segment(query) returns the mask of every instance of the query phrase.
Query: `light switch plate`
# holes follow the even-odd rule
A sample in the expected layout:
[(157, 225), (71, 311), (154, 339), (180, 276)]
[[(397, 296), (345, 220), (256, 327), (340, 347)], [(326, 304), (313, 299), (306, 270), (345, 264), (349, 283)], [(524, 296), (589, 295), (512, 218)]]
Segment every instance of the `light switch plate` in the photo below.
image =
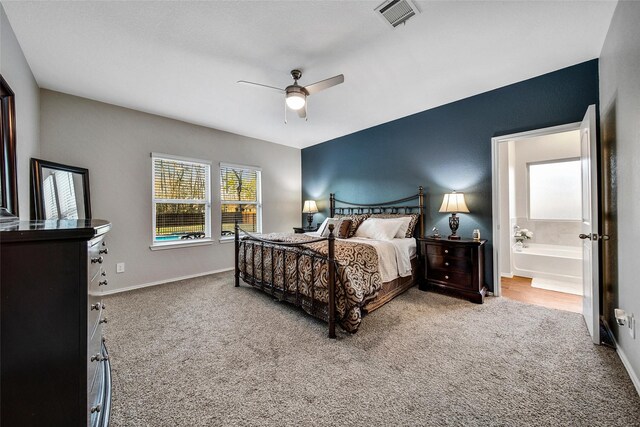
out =
[(125, 263), (121, 262), (123, 263), (117, 263), (116, 266), (116, 273), (121, 273), (125, 272)]

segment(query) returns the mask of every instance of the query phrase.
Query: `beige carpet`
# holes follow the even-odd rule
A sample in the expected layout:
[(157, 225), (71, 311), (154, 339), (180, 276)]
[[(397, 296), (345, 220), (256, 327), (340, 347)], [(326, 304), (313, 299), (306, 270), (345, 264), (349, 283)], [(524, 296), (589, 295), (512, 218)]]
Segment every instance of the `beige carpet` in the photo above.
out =
[(133, 426), (302, 425), (311, 426), (370, 425), (393, 426), (484, 426), (549, 425), (640, 426), (640, 399), (614, 350), (592, 345), (580, 315), (528, 305), (500, 298), (488, 298), (483, 306), (446, 296), (412, 289), (365, 318), (359, 331), (353, 336), (340, 331), (337, 341), (326, 339), (326, 325), (287, 304), (274, 302), (272, 298), (246, 285), (234, 289), (231, 272), (114, 295), (106, 299), (109, 322), (105, 335), (112, 359), (113, 381), (112, 426)]

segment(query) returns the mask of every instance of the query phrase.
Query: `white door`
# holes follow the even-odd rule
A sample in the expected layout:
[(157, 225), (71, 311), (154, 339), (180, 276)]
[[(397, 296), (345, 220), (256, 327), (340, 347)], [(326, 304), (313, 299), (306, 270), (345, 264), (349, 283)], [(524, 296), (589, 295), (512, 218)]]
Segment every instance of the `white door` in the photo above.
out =
[(583, 240), (583, 316), (592, 339), (595, 344), (600, 344), (599, 313), (599, 274), (598, 225), (597, 168), (596, 137), (596, 122), (595, 105), (590, 105), (580, 126), (581, 147), (582, 193), (582, 232), (579, 237)]

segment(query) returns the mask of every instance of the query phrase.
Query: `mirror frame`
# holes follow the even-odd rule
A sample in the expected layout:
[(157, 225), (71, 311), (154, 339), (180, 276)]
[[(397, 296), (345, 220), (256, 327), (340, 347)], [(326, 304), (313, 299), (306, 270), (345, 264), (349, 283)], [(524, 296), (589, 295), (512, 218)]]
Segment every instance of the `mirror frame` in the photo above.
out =
[(85, 219), (91, 219), (90, 189), (89, 186), (89, 173), (88, 169), (66, 165), (40, 159), (32, 158), (31, 163), (31, 216), (32, 220), (45, 220), (45, 214), (44, 199), (42, 183), (42, 169), (46, 168), (75, 173), (82, 175), (84, 203)]
[(17, 182), (16, 151), (15, 98), (14, 93), (5, 80), (0, 74), (0, 179), (1, 183), (0, 212), (0, 219), (8, 217), (18, 217), (19, 213)]

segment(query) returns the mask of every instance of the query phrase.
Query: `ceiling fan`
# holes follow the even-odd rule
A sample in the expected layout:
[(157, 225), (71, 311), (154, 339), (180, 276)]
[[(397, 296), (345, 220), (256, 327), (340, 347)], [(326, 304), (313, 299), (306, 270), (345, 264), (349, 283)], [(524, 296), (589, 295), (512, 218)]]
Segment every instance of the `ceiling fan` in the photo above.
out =
[(285, 94), (285, 124), (286, 122), (286, 109), (287, 107), (297, 112), (300, 118), (307, 118), (307, 98), (308, 96), (344, 82), (344, 75), (342, 74), (302, 87), (298, 84), (298, 80), (302, 77), (302, 72), (297, 69), (291, 70), (291, 75), (294, 80), (293, 84), (288, 86), (284, 89), (258, 83), (241, 80), (237, 82), (272, 89)]

